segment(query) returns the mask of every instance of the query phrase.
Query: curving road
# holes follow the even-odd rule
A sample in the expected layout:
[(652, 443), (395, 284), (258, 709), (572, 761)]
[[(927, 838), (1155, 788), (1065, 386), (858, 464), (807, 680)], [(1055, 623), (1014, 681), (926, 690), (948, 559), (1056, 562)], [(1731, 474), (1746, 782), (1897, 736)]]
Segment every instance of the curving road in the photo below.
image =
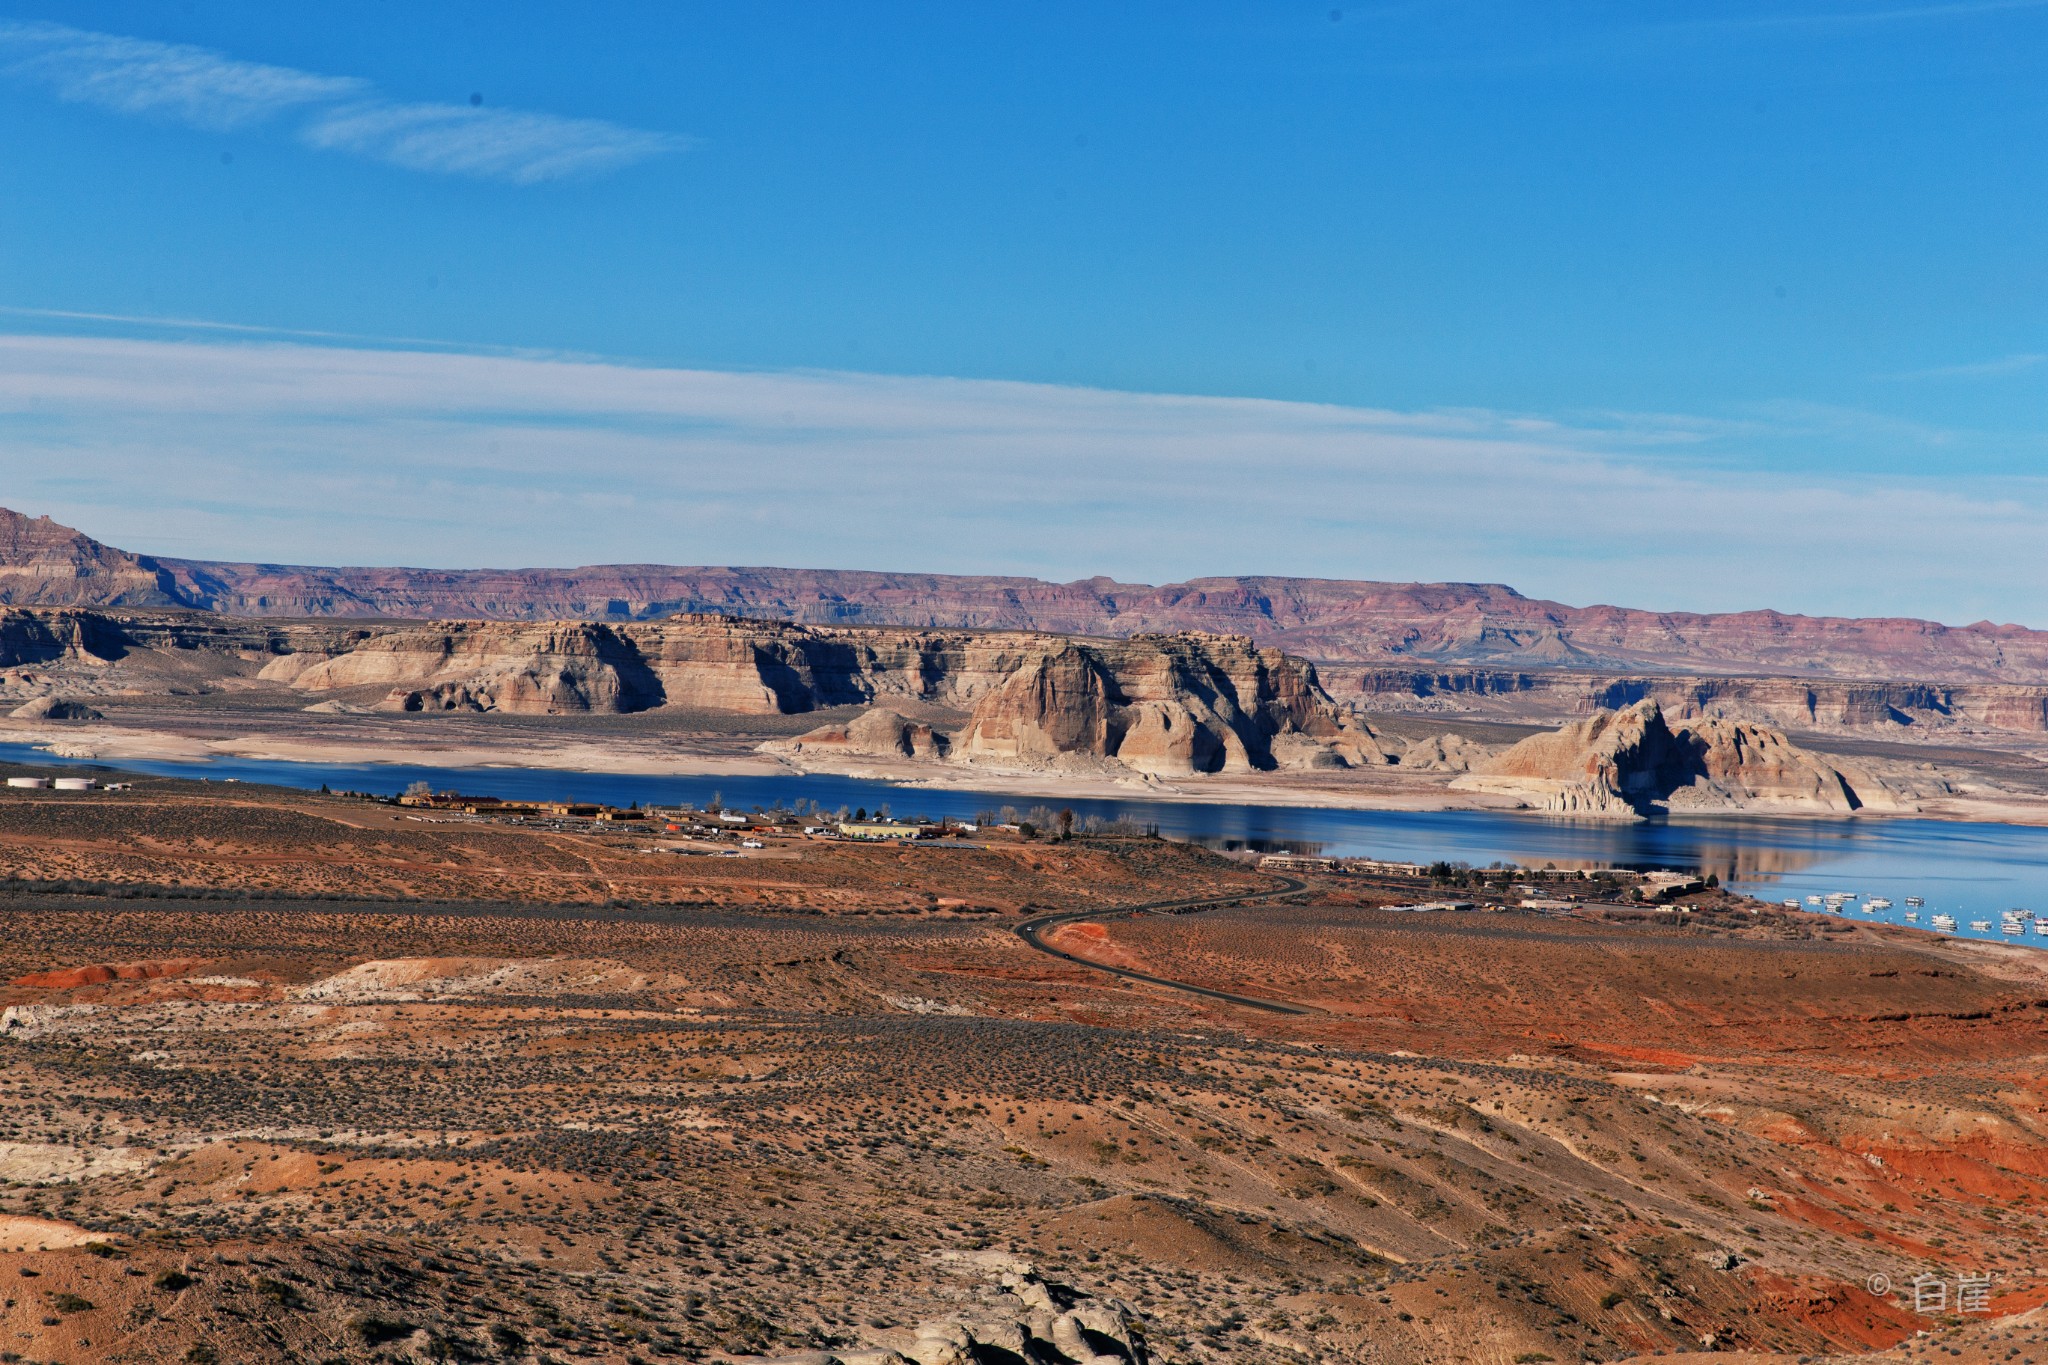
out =
[(1306, 1007), (1227, 992), (1093, 961), (1047, 944), (1042, 936), (1054, 927), (1073, 922), (1135, 916), (1146, 913), (1188, 913), (1307, 890), (1306, 882), (1270, 873), (1283, 885), (1264, 891), (1223, 896), (1147, 903), (1105, 910), (1069, 911), (1034, 917), (1015, 926), (1015, 932), (1029, 947), (1065, 961), (1130, 980), (1260, 1011), (1289, 1015), (1308, 1015), (1316, 1012)]

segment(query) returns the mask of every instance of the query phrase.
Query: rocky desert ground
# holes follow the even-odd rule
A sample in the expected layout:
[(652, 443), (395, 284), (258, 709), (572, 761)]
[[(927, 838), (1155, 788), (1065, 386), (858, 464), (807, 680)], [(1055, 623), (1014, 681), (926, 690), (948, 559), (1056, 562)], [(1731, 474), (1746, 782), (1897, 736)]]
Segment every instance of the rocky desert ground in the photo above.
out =
[[(0, 1358), (18, 1362), (785, 1359), (824, 1363), (1205, 1361), (1557, 1362), (1703, 1353), (1738, 1359), (2040, 1360), (2048, 1161), (2048, 985), (2038, 953), (1764, 910), (1707, 892), (1683, 910), (1592, 906), (1573, 916), (1392, 911), (1432, 893), (1422, 881), (1275, 871), (1153, 838), (985, 838), (882, 847), (791, 837), (743, 857), (655, 857), (646, 834), (412, 819), (413, 811), (335, 797), (143, 779), (129, 792), (0, 792), (0, 1280)], [(1265, 1001), (1261, 1009), (1092, 969), (1090, 962)], [(1018, 925), (1057, 911), (1049, 938), (1069, 959), (1034, 950)]]

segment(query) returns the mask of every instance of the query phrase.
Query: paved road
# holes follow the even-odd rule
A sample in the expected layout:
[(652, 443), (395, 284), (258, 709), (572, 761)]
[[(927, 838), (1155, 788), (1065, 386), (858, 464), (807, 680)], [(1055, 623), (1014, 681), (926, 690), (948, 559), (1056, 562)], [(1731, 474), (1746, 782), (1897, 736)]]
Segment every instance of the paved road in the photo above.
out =
[(1307, 890), (1306, 884), (1296, 878), (1275, 876), (1282, 885), (1263, 891), (1216, 897), (1154, 902), (1112, 909), (1063, 912), (1035, 917), (1016, 926), (1016, 932), (1027, 945), (1062, 960), (1119, 977), (1261, 1011), (1290, 1015), (1306, 1015), (1316, 1012), (1302, 1006), (1231, 993), (1092, 961), (1047, 944), (1042, 937), (1048, 931), (1066, 923), (1158, 913), (1183, 914)]

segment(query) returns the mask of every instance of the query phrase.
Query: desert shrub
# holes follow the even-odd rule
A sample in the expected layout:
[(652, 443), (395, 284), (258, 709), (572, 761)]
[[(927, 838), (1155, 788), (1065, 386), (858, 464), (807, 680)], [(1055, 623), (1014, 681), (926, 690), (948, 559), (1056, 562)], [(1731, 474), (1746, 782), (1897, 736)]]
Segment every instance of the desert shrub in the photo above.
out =
[(403, 1321), (366, 1315), (354, 1319), (350, 1325), (352, 1333), (367, 1346), (373, 1347), (410, 1336), (416, 1329), (412, 1324)]

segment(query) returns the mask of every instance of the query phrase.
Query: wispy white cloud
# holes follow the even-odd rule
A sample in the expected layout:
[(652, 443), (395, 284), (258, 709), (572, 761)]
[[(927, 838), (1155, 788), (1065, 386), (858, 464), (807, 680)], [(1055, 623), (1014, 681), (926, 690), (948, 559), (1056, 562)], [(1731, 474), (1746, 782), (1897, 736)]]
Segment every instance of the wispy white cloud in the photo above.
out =
[[(0, 501), (67, 519), (128, 548), (199, 557), (456, 566), (632, 562), (780, 564), (1083, 577), (1101, 572), (1140, 582), (1258, 571), (1349, 578), (1503, 581), (1560, 600), (1701, 609), (1747, 608), (2041, 621), (2030, 585), (2048, 574), (2048, 480), (1889, 476), (1854, 479), (1730, 469), (1677, 454), (1649, 423), (1638, 446), (1621, 422), (1590, 429), (1481, 412), (1442, 414), (955, 379), (810, 372), (733, 373), (443, 351), (0, 335)], [(1912, 546), (1911, 574), (1873, 573), (1873, 557), (1892, 544)]]
[(527, 111), (393, 100), (362, 78), (325, 75), (233, 58), (212, 49), (81, 30), (51, 23), (0, 23), (0, 75), (50, 88), (59, 98), (218, 132), (240, 129), (296, 115), (298, 139), (310, 147), (348, 153), (408, 169), (530, 184), (611, 171), (686, 145), (684, 139), (598, 120)]
[(363, 96), (369, 83), (355, 78), (323, 76), (283, 67), (236, 60), (208, 49), (85, 31), (48, 23), (0, 23), (0, 52), (11, 54), (1, 67), (11, 77), (45, 85), (66, 101), (94, 104), (123, 113), (156, 116), (220, 132), (242, 127), (305, 105)]
[(575, 119), (517, 111), (439, 104), (360, 103), (326, 112), (303, 129), (302, 138), (314, 147), (349, 152), (413, 170), (468, 175), (528, 184), (570, 176), (600, 173), (638, 162), (680, 145), (675, 137), (626, 128), (601, 120)]

